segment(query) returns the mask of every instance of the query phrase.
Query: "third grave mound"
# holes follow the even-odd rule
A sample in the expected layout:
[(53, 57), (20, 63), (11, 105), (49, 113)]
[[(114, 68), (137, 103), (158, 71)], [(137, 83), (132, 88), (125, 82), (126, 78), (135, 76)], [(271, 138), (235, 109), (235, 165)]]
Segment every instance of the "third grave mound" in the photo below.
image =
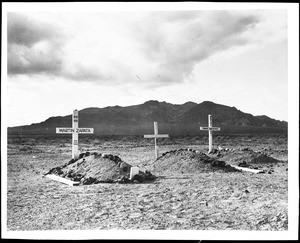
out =
[(255, 168), (263, 168), (275, 165), (277, 165), (280, 163), (284, 163), (284, 161), (281, 161), (274, 158), (270, 156), (263, 152), (257, 151), (253, 151), (252, 149), (248, 148), (240, 148), (242, 149), (238, 149), (229, 151), (220, 151), (218, 158), (224, 160), (229, 163), (233, 165), (236, 165), (244, 167)]

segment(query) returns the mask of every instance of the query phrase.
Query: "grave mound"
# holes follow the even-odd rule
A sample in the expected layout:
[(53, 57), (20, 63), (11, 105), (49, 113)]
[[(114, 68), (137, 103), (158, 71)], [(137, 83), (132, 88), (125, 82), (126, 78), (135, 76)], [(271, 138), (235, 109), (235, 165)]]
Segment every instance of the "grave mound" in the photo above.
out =
[(50, 169), (45, 175), (50, 174), (54, 174), (67, 179), (74, 181), (81, 182), (78, 184), (85, 185), (101, 183), (127, 183), (135, 181), (141, 182), (148, 181), (153, 181), (156, 177), (151, 172), (146, 170), (145, 172), (141, 171), (130, 180), (130, 171), (132, 166), (124, 161), (119, 157), (115, 155), (109, 154), (103, 154), (95, 152), (91, 153), (87, 152), (79, 155), (78, 159), (72, 159), (64, 165)]
[(219, 160), (211, 157), (202, 152), (191, 149), (177, 149), (179, 150), (174, 150), (164, 153), (155, 161), (153, 165), (156, 173), (161, 174), (181, 174), (185, 173), (190, 174), (210, 172), (218, 171), (221, 172), (241, 172), (233, 167), (229, 165), (224, 161)]
[(241, 149), (229, 151), (222, 151), (218, 154), (218, 158), (221, 158), (231, 164), (248, 167), (259, 166), (264, 166), (270, 164), (275, 164), (282, 161), (280, 161), (267, 155), (266, 153), (262, 152), (256, 152), (249, 148), (243, 148)]

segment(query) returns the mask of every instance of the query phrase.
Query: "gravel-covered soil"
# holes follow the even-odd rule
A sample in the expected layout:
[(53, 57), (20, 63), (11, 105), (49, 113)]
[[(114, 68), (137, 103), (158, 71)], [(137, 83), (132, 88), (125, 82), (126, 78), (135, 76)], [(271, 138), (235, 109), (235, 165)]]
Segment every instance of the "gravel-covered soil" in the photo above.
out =
[[(288, 230), (288, 180), (287, 137), (275, 136), (256, 136), (216, 137), (214, 145), (227, 149), (217, 154), (207, 154), (206, 137), (181, 137), (159, 140), (161, 158), (154, 160), (154, 147), (151, 141), (138, 137), (87, 137), (79, 138), (80, 148), (82, 152), (95, 151), (102, 154), (113, 154), (131, 166), (139, 166), (142, 171), (148, 170), (158, 177), (154, 180), (142, 183), (135, 182), (125, 183), (99, 183), (72, 187), (49, 179), (44, 175), (53, 168), (62, 166), (70, 161), (71, 150), (70, 137), (36, 138), (8, 138), (7, 183), (7, 230), (14, 230), (117, 229), (214, 230)], [(265, 173), (257, 174), (226, 170), (228, 164), (238, 164), (244, 161), (248, 165), (265, 170)], [(212, 161), (225, 161), (225, 166), (212, 166)], [(99, 163), (108, 162), (101, 157)], [(80, 169), (87, 169), (88, 165)]]

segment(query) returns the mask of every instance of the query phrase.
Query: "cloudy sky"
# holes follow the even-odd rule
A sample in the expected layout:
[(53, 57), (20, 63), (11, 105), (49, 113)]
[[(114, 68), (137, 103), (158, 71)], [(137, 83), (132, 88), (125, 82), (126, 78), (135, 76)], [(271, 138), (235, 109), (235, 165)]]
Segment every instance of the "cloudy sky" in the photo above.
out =
[(7, 100), (8, 126), (26, 125), (43, 121), (51, 116), (70, 115), (74, 109), (83, 109), (88, 107), (125, 106), (143, 103), (148, 100), (156, 100), (179, 104), (191, 101), (198, 103), (208, 100), (213, 102), (236, 107), (242, 111), (256, 115), (265, 115), (280, 120), (288, 120), (287, 40), (287, 10), (259, 10), (209, 10), (179, 11), (94, 11), (90, 12), (58, 11), (7, 12)]

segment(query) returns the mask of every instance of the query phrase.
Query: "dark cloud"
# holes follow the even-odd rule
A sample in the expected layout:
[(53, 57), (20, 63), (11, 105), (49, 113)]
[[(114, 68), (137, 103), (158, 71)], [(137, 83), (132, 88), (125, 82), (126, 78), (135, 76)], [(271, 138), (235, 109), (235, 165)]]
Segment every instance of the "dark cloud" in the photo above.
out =
[[(254, 28), (259, 21), (257, 16), (245, 13), (230, 11), (186, 11), (184, 12), (173, 12), (149, 15), (145, 21), (140, 21), (133, 30), (133, 34), (138, 41), (143, 44), (143, 51), (149, 60), (157, 63), (157, 73), (152, 77), (154, 81), (159, 74), (160, 80), (158, 81), (165, 84), (177, 82), (183, 82), (185, 78), (192, 76), (192, 72), (195, 65), (200, 62), (219, 52), (238, 46), (245, 45), (249, 41), (241, 35), (251, 28)], [(185, 16), (187, 19), (183, 20)]]
[(105, 75), (100, 71), (98, 67), (89, 65), (84, 65), (77, 62), (70, 64), (67, 60), (63, 51), (63, 49), (69, 39), (58, 26), (34, 20), (27, 16), (17, 13), (8, 13), (8, 19), (7, 28), (8, 26), (7, 39), (8, 43), (7, 48), (8, 53), (7, 58), (8, 70), (8, 75), (39, 75), (41, 74), (49, 76), (62, 77), (70, 80), (79, 81), (83, 80), (87, 81), (108, 80), (112, 83), (113, 79), (111, 76)]
[(64, 34), (56, 27), (45, 23), (34, 21), (23, 15), (16, 13), (8, 13), (7, 28), (7, 49), (8, 53), (7, 57), (8, 75), (29, 74), (27, 75), (46, 73), (49, 75), (56, 75), (60, 72), (63, 61), (63, 55), (62, 48), (64, 44), (65, 38)]
[(35, 74), (43, 74), (41, 73), (52, 75), (57, 75), (61, 71), (62, 59), (59, 54), (55, 53), (58, 50), (52, 50), (41, 51), (37, 51), (27, 47), (21, 46), (14, 44), (8, 45), (8, 54), (7, 58), (8, 74), (11, 75), (26, 74), (30, 75)]
[(56, 42), (64, 36), (59, 31), (56, 26), (48, 25), (50, 24), (34, 21), (26, 16), (22, 15), (18, 13), (8, 13), (7, 18), (7, 38), (8, 44), (12, 44), (23, 45), (30, 47), (34, 44), (41, 41), (45, 40), (47, 41), (51, 40)]
[[(119, 59), (117, 55), (123, 55), (121, 50), (116, 54), (114, 48), (120, 41), (113, 39), (108, 51), (101, 51), (101, 37), (96, 32), (95, 39), (95, 50), (100, 50), (100, 53), (108, 53), (104, 59), (91, 52), (91, 58), (84, 57), (87, 63), (79, 59), (82, 54), (74, 55), (77, 59), (73, 60), (64, 50), (68, 43), (70, 37), (61, 29), (57, 25), (46, 23), (18, 13), (8, 13), (8, 26), (7, 38), (8, 44), (7, 48), (8, 52), (7, 58), (9, 75), (34, 75), (45, 74), (49, 76), (61, 77), (76, 81), (100, 81), (104, 84), (114, 85), (123, 81), (130, 82), (142, 82), (147, 85), (165, 85), (183, 82), (192, 77), (195, 65), (217, 53), (238, 46), (246, 45), (249, 40), (242, 35), (253, 27), (260, 21), (257, 16), (241, 11), (166, 11), (164, 12), (147, 12), (139, 19), (133, 18), (133, 25), (123, 26), (132, 30), (128, 36), (124, 36), (129, 45), (135, 45), (132, 54)], [(73, 48), (84, 48), (85, 42), (79, 42), (73, 41)], [(86, 33), (79, 28), (78, 36), (84, 40), (85, 36), (80, 33)], [(72, 26), (72, 33), (76, 36), (77, 26)], [(137, 72), (141, 79), (136, 78)], [(120, 39), (124, 37), (121, 31)], [(78, 53), (85, 53), (83, 49)], [(131, 60), (136, 64), (131, 65)], [(121, 18), (113, 21), (121, 21)], [(100, 31), (92, 29), (90, 31)], [(122, 25), (123, 23), (115, 22)], [(107, 60), (111, 60), (110, 64)]]

